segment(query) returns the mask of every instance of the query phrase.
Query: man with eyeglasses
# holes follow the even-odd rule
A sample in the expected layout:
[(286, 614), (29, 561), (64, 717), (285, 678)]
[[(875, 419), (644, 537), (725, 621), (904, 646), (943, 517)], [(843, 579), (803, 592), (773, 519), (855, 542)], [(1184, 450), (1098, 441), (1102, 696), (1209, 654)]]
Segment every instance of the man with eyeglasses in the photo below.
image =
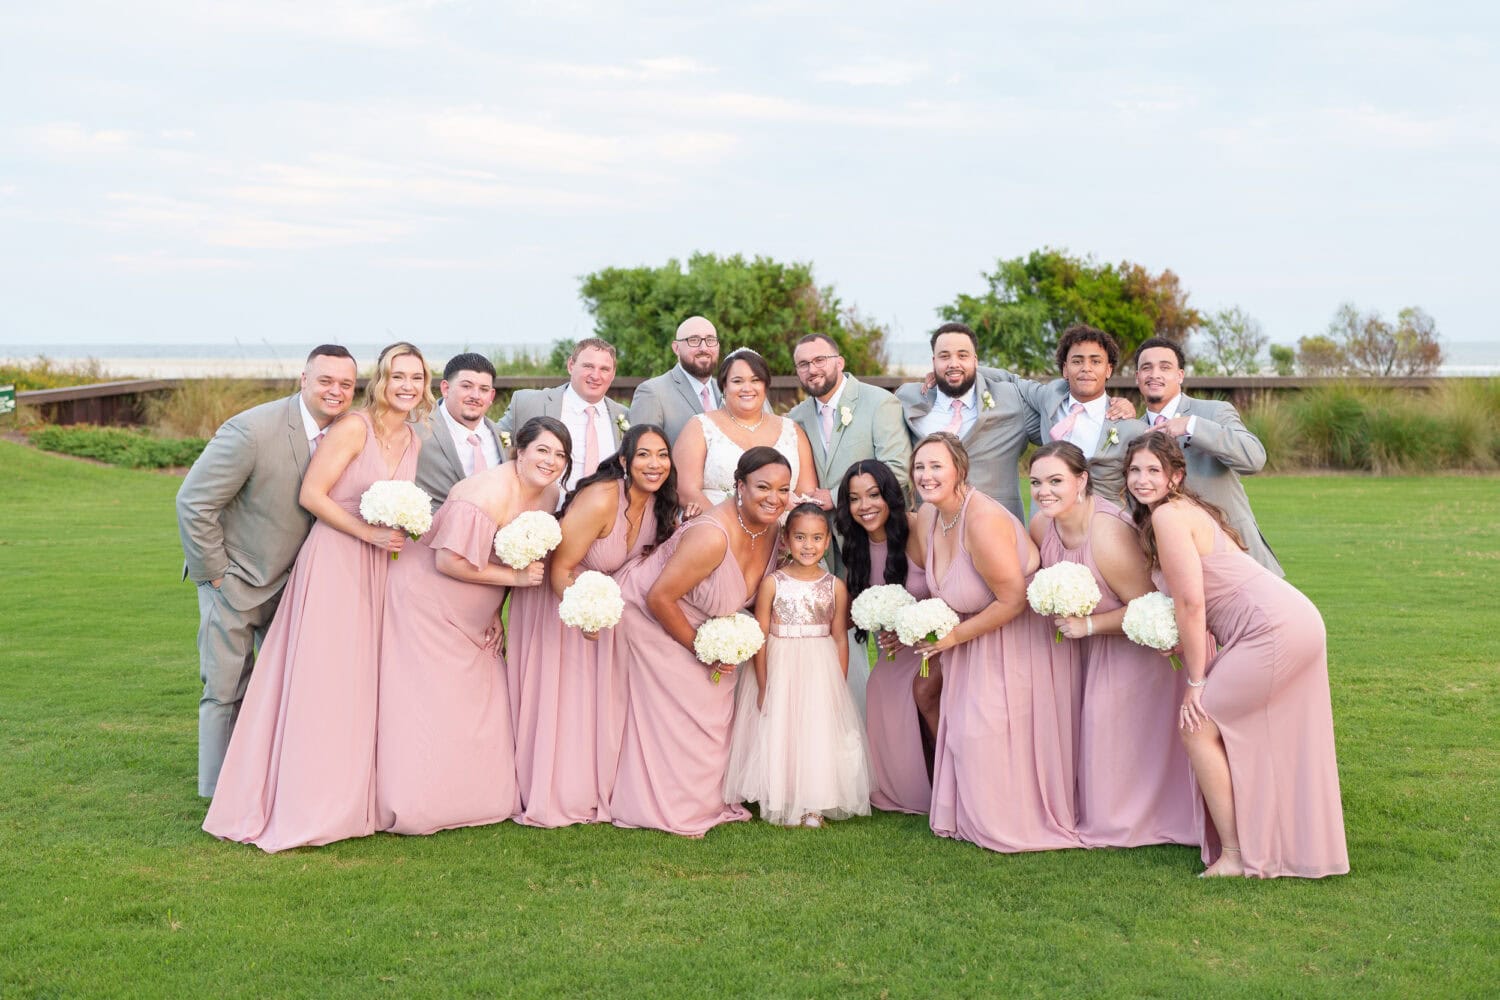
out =
[(847, 469), (860, 460), (873, 459), (883, 462), (893, 470), (904, 491), (909, 492), (907, 468), (912, 448), (905, 426), (902, 405), (892, 393), (873, 385), (865, 384), (845, 372), (845, 363), (835, 343), (823, 334), (807, 334), (795, 344), (793, 356), (797, 379), (808, 397), (794, 406), (786, 416), (800, 424), (811, 442), (819, 486), (812, 496), (826, 510), (836, 505), (830, 490), (837, 489)]
[(696, 415), (718, 408), (723, 404), (713, 375), (719, 360), (719, 342), (714, 325), (703, 316), (692, 316), (678, 326), (671, 348), (679, 363), (667, 372), (641, 383), (633, 395), (629, 416), (631, 425), (647, 423), (661, 426), (667, 435), (669, 445), (674, 442), (684, 425)]

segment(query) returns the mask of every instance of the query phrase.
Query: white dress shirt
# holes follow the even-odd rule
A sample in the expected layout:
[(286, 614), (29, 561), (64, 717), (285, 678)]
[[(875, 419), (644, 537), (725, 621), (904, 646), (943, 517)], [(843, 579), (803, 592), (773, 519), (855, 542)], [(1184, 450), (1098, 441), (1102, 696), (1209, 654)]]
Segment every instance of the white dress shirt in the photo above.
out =
[[(1084, 408), (1079, 414), (1071, 430), (1065, 439), (1081, 449), (1086, 459), (1091, 459), (1095, 451), (1104, 425), (1108, 404), (1108, 398), (1102, 394), (1091, 401), (1081, 404)], [(1053, 414), (1049, 429), (1066, 419), (1074, 405), (1080, 403), (1070, 394)]]
[(572, 437), (572, 468), (568, 479), (564, 485), (564, 491), (572, 491), (583, 475), (588, 420), (585, 410), (591, 406), (595, 410), (594, 429), (598, 460), (602, 462), (616, 451), (615, 429), (611, 425), (611, 419), (605, 399), (590, 405), (580, 397), (569, 384), (564, 391), (560, 419)]
[(309, 455), (316, 451), (317, 443), (316, 438), (324, 432), (325, 428), (319, 426), (307, 407), (305, 400), (299, 395), (299, 408), (309, 445)]
[[(945, 431), (952, 420), (952, 398), (940, 390), (935, 389), (936, 399), (933, 407), (926, 416), (915, 422), (919, 437), (924, 437), (929, 434)], [(956, 435), (962, 439), (976, 422), (978, 414), (978, 401), (979, 383), (977, 379), (975, 384), (965, 396), (960, 398), (963, 404), (962, 418)]]
[[(832, 418), (830, 440), (824, 442), (825, 448), (831, 447), (832, 438), (840, 426), (841, 422), (838, 408), (842, 393), (846, 385), (847, 375), (841, 375), (839, 384), (826, 403), (816, 401), (816, 409), (820, 430), (825, 411), (832, 411)], [(951, 421), (951, 409), (948, 417)]]
[(472, 430), (453, 418), (444, 402), (440, 400), (437, 407), (441, 415), (441, 419), (452, 439), (463, 469), (464, 478), (474, 474), (473, 450), (468, 440), (469, 434), (478, 434), (488, 469), (501, 464), (501, 457), (496, 437), (482, 421), (480, 425)]
[(710, 403), (705, 412), (715, 409), (720, 408), (719, 396), (716, 385), (712, 376), (706, 379), (699, 379), (686, 371), (679, 362), (677, 367), (688, 381), (690, 385), (694, 387), (692, 390), (702, 403), (702, 390), (707, 389)]
[[(1178, 393), (1166, 402), (1158, 413), (1152, 413), (1148, 410), (1146, 420), (1148, 426), (1153, 427), (1159, 422), (1172, 419), (1176, 414), (1182, 395)], [(1197, 415), (1189, 415), (1186, 431), (1186, 438), (1191, 438), (1196, 426)]]

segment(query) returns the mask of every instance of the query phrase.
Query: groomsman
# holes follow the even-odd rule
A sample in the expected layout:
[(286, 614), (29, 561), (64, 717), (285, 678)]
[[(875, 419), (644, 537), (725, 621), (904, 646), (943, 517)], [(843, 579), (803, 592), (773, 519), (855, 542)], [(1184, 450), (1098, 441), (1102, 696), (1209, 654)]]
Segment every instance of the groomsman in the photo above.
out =
[(600, 338), (587, 338), (576, 345), (567, 364), (569, 383), (543, 390), (518, 390), (496, 426), (509, 439), (533, 416), (549, 416), (560, 420), (572, 435), (572, 467), (563, 491), (571, 491), (579, 480), (595, 471), (600, 461), (617, 451), (624, 431), (630, 424), (627, 409), (607, 396), (616, 371), (616, 348)]
[(291, 568), (314, 520), (298, 503), (302, 475), (325, 430), (349, 408), (355, 392), (358, 368), (344, 347), (323, 344), (309, 354), (297, 394), (246, 410), (224, 422), (188, 473), (175, 499), (185, 560), (184, 576), (198, 584), (200, 673), (204, 688), (199, 710), (199, 795), (212, 797), (257, 650), (272, 619)]
[(1193, 398), (1182, 392), (1185, 375), (1185, 356), (1181, 347), (1167, 338), (1153, 337), (1140, 344), (1134, 357), (1136, 384), (1147, 404), (1145, 418), (1152, 432), (1171, 434), (1182, 447), (1187, 467), (1187, 487), (1222, 509), (1247, 546), (1248, 554), (1280, 577), (1285, 573), (1258, 527), (1239, 475), (1259, 472), (1267, 461), (1264, 446), (1243, 424), (1234, 406), (1227, 402)]
[(713, 323), (701, 316), (692, 316), (678, 326), (671, 348), (679, 363), (666, 373), (642, 382), (635, 391), (629, 411), (630, 424), (650, 423), (661, 426), (667, 435), (669, 446), (674, 443), (683, 426), (696, 415), (721, 407), (722, 401), (714, 376), (719, 357), (719, 342)]
[(494, 364), (482, 354), (462, 353), (449, 360), (439, 387), (441, 397), (436, 419), (430, 424), (419, 424), (417, 432), (422, 441), (415, 483), (433, 498), (434, 508), (445, 500), (453, 485), (476, 472), (501, 464), (505, 457), (498, 426), (486, 416), (496, 396)]
[(971, 329), (962, 323), (951, 322), (938, 327), (931, 337), (934, 384), (906, 383), (894, 393), (903, 406), (906, 424), (913, 443), (933, 432), (948, 431), (959, 437), (971, 459), (969, 482), (1024, 520), (1019, 491), (1018, 461), (1029, 440), (1039, 432), (1039, 416), (1023, 398), (1014, 381), (981, 375), (978, 370), (977, 339)]
[(873, 385), (864, 384), (845, 372), (845, 363), (836, 344), (822, 334), (808, 334), (796, 343), (793, 355), (796, 377), (808, 397), (794, 406), (786, 415), (801, 425), (809, 439), (817, 468), (819, 487), (812, 496), (826, 510), (838, 504), (831, 491), (838, 488), (847, 469), (860, 460), (875, 459), (888, 464), (907, 493), (911, 443), (905, 427), (901, 403), (893, 394)]

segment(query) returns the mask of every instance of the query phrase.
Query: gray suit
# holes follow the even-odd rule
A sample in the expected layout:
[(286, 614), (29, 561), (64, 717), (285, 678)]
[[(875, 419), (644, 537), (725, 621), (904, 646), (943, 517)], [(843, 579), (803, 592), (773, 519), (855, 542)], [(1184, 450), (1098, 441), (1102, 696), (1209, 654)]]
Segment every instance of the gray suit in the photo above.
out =
[[(514, 436), (532, 417), (545, 416), (561, 420), (564, 395), (568, 383), (543, 390), (518, 390), (512, 396), (508, 407), (496, 425), (498, 431), (509, 436), (514, 445)], [(628, 426), (628, 411), (623, 405), (606, 396), (604, 400), (616, 450), (622, 438), (621, 422), (625, 421)], [(581, 465), (585, 442), (575, 439), (572, 443), (572, 457), (575, 465)], [(608, 456), (600, 454), (600, 462)]]
[[(462, 460), (442, 415), (437, 413), (429, 422), (415, 424), (415, 430), (422, 445), (418, 460), (415, 483), (433, 498), (435, 508), (443, 502), (454, 485), (465, 476)], [(501, 442), (500, 430), (496, 422), (484, 417), (481, 423), (481, 433), (490, 433), (494, 438), (503, 463), (506, 449)]]
[[(1106, 417), (1088, 465), (1091, 492), (1119, 503), (1123, 503), (1124, 474), (1123, 463), (1125, 450), (1130, 441), (1146, 432), (1147, 426), (1144, 421), (1137, 419), (1115, 421)], [(1059, 421), (1059, 410), (1071, 394), (1066, 380), (1060, 378), (1045, 384), (1019, 378), (1016, 383), (1022, 395), (1038, 414), (1040, 422), (1032, 442), (1039, 445), (1051, 442), (1050, 431)]]
[[(199, 719), (199, 795), (212, 795), (255, 658), (255, 652), (273, 616), (292, 565), (314, 519), (298, 503), (302, 477), (309, 461), (309, 447), (297, 394), (241, 412), (223, 424), (188, 473), (175, 499), (185, 558), (184, 576), (198, 583), (200, 672), (204, 686)], [(208, 582), (220, 577), (223, 583), (216, 591)]]
[(1229, 522), (1241, 536), (1251, 556), (1278, 576), (1285, 576), (1284, 571), (1260, 531), (1239, 476), (1257, 473), (1265, 466), (1266, 452), (1260, 440), (1245, 427), (1233, 405), (1227, 402), (1194, 398), (1182, 393), (1175, 415), (1197, 417), (1191, 439), (1178, 438), (1179, 443), (1188, 442), (1183, 450), (1187, 466), (1186, 486), (1223, 510)]
[[(909, 493), (908, 468), (911, 451), (911, 440), (905, 426), (901, 402), (892, 394), (876, 386), (862, 383), (848, 374), (838, 401), (839, 413), (835, 418), (830, 447), (825, 450), (816, 399), (808, 397), (790, 409), (786, 416), (801, 425), (810, 442), (820, 487), (836, 492), (846, 471), (859, 460), (873, 459), (883, 462), (894, 472), (904, 491)], [(851, 421), (845, 426), (841, 418), (846, 408)]]
[[(1020, 498), (1018, 462), (1028, 443), (1038, 433), (1039, 416), (1022, 397), (1014, 382), (990, 377), (981, 372), (976, 381), (980, 396), (978, 417), (962, 440), (970, 459), (969, 482), (998, 501), (1017, 517), (1025, 520)], [(929, 414), (940, 394), (936, 386), (924, 393), (920, 383), (907, 383), (897, 388), (896, 395), (903, 406), (908, 429), (914, 443), (919, 437), (915, 424)], [(989, 393), (989, 403), (984, 402), (984, 393)]]
[[(634, 393), (629, 411), (630, 424), (654, 424), (663, 428), (667, 436), (669, 447), (674, 443), (682, 428), (696, 415), (704, 412), (699, 392), (700, 385), (686, 373), (679, 364), (667, 372), (642, 382)], [(710, 380), (709, 391), (717, 406), (723, 404), (716, 385)]]

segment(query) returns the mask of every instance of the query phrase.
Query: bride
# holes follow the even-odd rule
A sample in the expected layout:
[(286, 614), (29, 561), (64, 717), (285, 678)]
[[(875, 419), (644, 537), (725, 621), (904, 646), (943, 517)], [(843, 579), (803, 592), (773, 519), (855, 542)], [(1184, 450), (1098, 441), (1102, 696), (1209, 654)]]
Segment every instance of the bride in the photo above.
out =
[(742, 347), (724, 357), (715, 376), (725, 403), (723, 408), (696, 416), (683, 427), (674, 445), (672, 459), (678, 474), (678, 495), (685, 508), (694, 503), (699, 510), (707, 510), (732, 493), (734, 470), (742, 453), (755, 446), (771, 446), (791, 463), (793, 503), (818, 487), (809, 439), (794, 421), (769, 413), (764, 407), (770, 379), (768, 366), (760, 354)]

